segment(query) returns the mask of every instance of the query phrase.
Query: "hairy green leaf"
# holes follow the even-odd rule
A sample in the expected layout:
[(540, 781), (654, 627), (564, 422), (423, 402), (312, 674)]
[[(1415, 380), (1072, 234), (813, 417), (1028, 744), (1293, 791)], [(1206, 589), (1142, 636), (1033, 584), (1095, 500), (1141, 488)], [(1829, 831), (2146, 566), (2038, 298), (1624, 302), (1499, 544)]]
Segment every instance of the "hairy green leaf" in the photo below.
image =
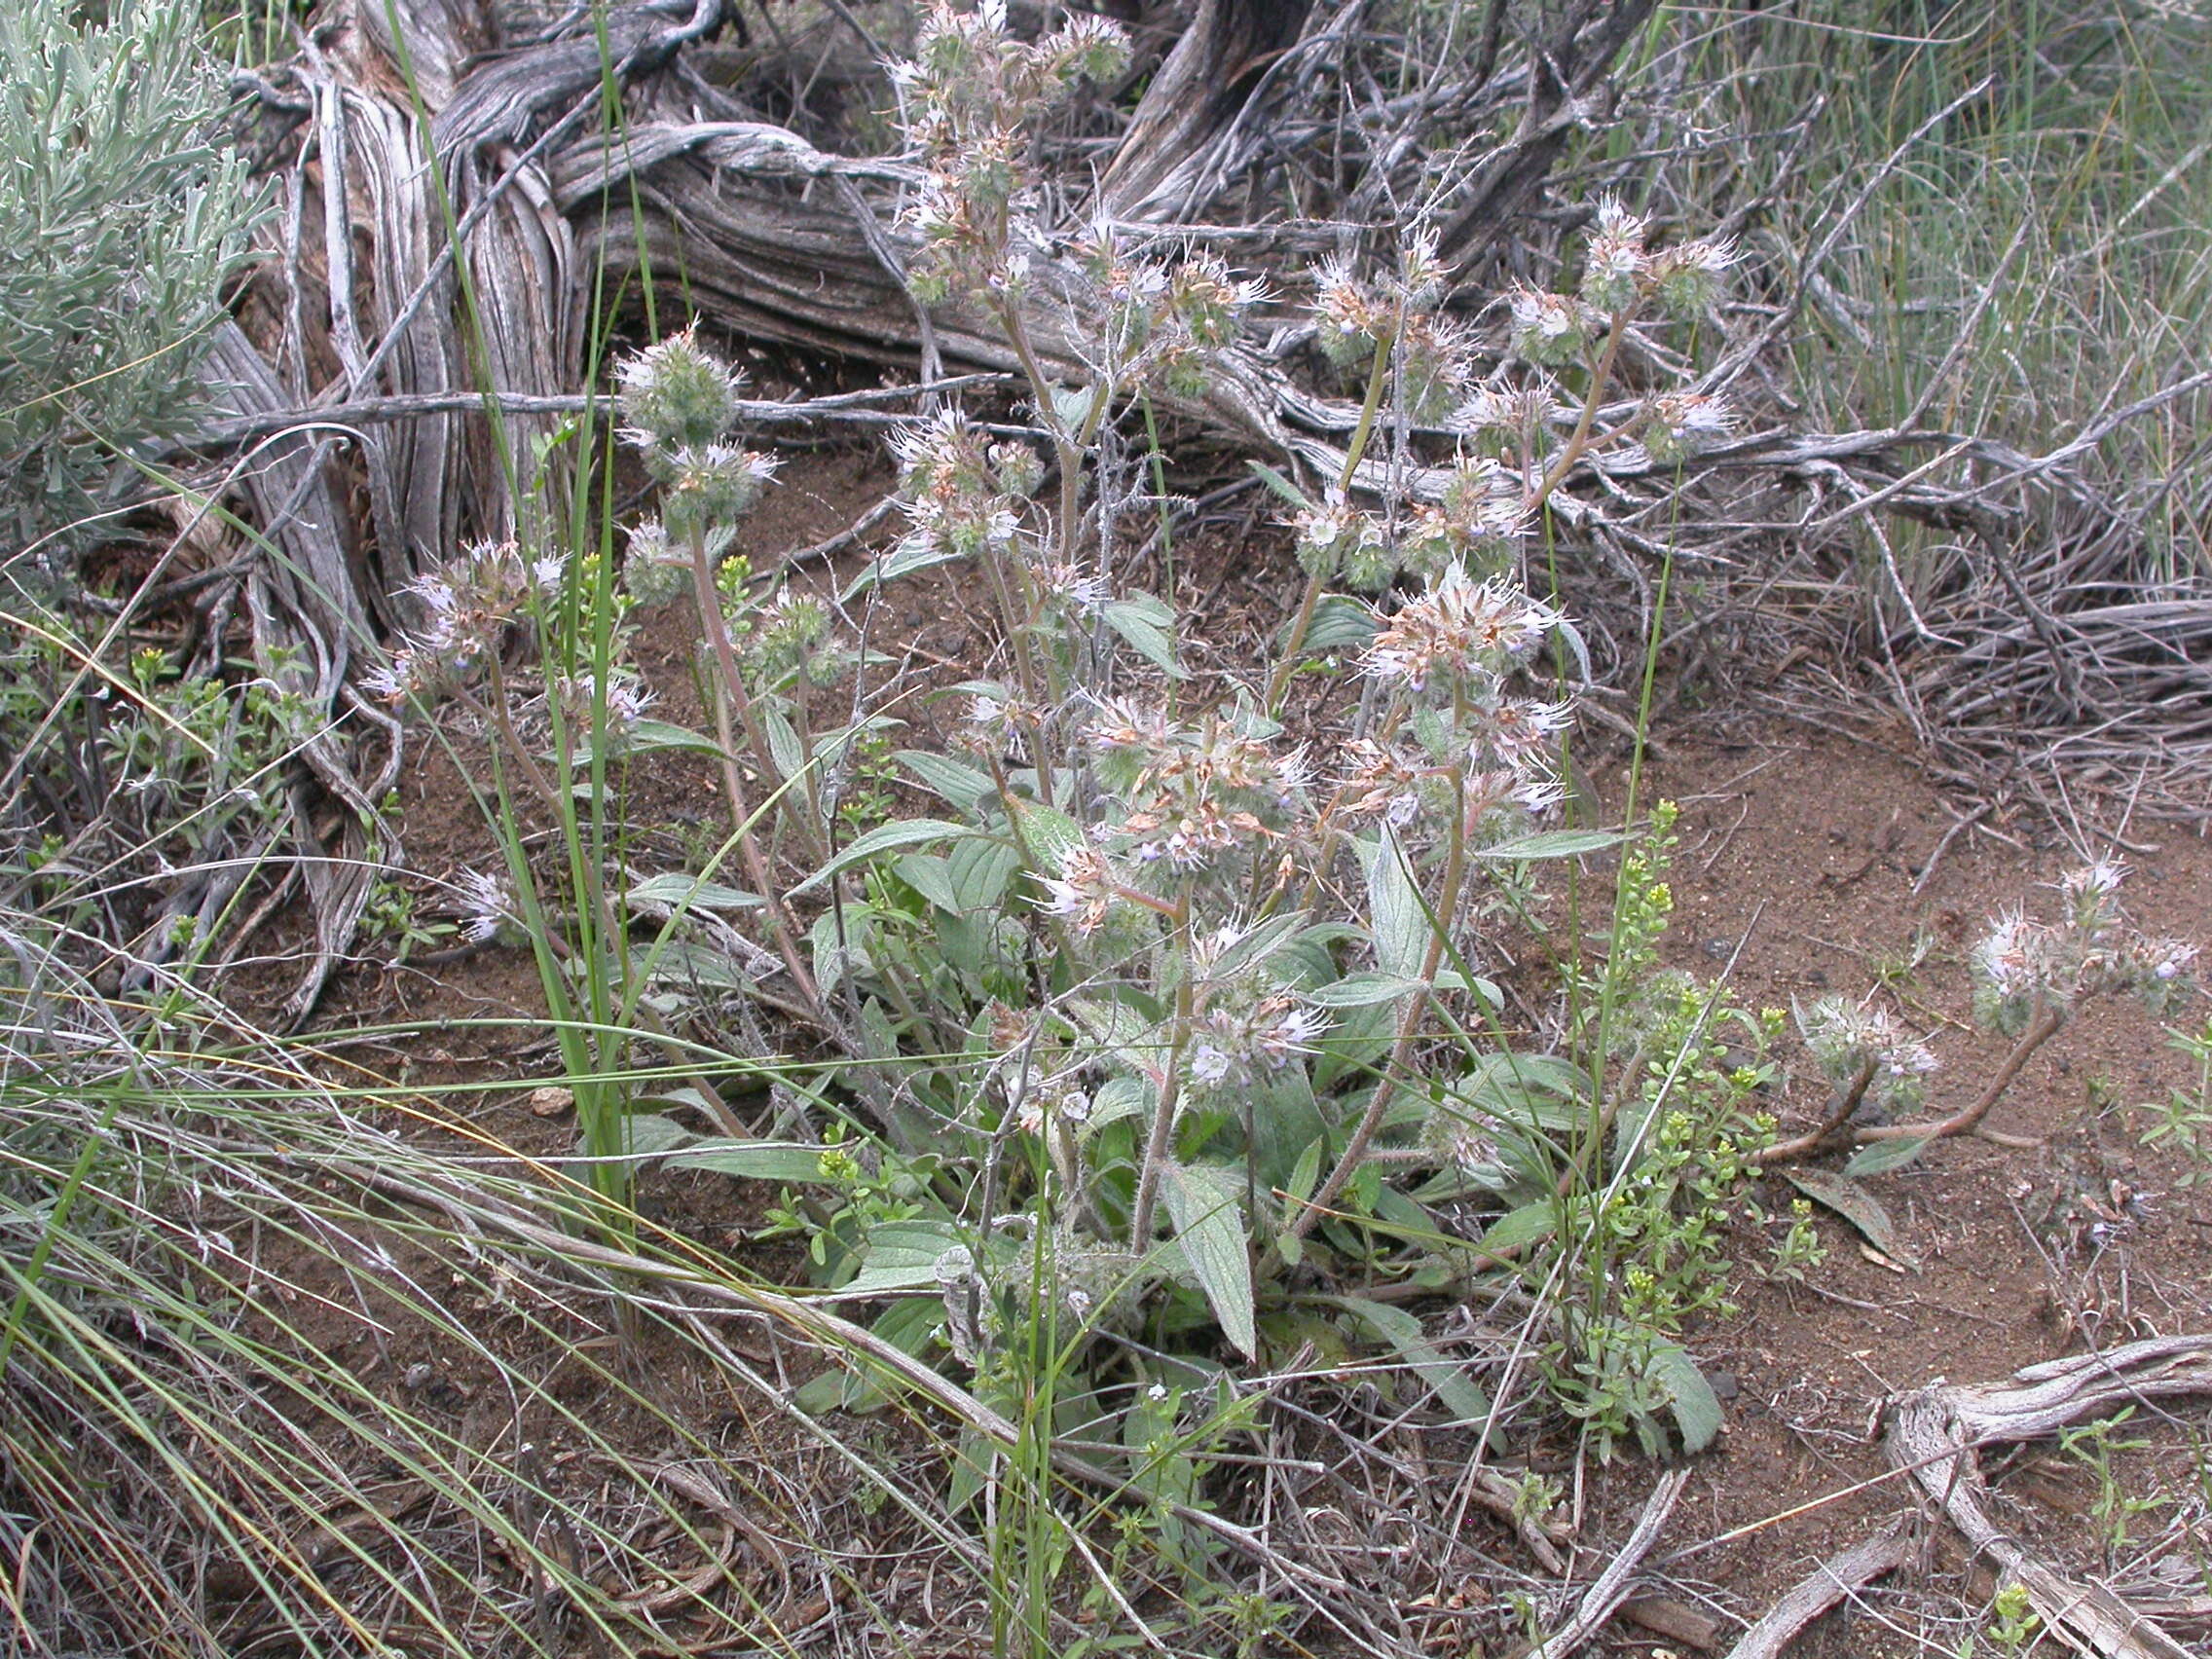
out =
[(1183, 1165), (1170, 1161), (1163, 1169), (1161, 1187), (1177, 1240), (1227, 1337), (1247, 1358), (1257, 1355), (1255, 1301), (1243, 1213), (1235, 1178), (1226, 1170), (1210, 1165)]

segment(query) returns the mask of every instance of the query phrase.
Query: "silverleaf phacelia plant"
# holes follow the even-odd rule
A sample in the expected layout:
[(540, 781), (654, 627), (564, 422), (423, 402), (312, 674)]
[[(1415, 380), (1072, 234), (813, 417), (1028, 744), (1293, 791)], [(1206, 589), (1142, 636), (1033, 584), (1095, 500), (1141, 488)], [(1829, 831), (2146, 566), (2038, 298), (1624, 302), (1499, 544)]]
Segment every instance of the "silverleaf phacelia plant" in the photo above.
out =
[[(866, 998), (913, 1063), (907, 1089), (926, 1121), (886, 1126), (895, 1142), (972, 1148), (981, 1208), (948, 1218), (946, 1341), (972, 1362), (1054, 1268), (996, 1248), (1008, 1203), (1062, 1262), (1115, 1263), (1124, 1295), (1069, 1269), (1056, 1307), (1086, 1327), (1133, 1315), (1145, 1287), (1202, 1296), (1231, 1345), (1251, 1350), (1262, 1289), (1284, 1262), (1358, 1249), (1379, 1167), (1478, 1166), (1511, 1183), (1479, 1116), (1449, 1136), (1429, 1132), (1471, 1051), (1444, 1034), (1483, 1023), (1479, 876), (1499, 858), (1586, 848), (1605, 837), (1529, 835), (1562, 797), (1560, 749), (1573, 713), (1549, 664), (1555, 641), (1574, 647), (1567, 618), (1514, 579), (1524, 540), (1567, 469), (1595, 449), (1715, 429), (1699, 408), (1657, 404), (1598, 431), (1618, 337), (1644, 313), (1707, 304), (1724, 248), (1647, 252), (1643, 228), (1614, 205), (1603, 208), (1588, 297), (1571, 297), (1523, 372), (1480, 373), (1477, 325), (1446, 313), (1448, 277), (1431, 241), (1413, 237), (1381, 276), (1335, 259), (1314, 274), (1315, 341), (1335, 370), (1362, 378), (1366, 392), (1343, 470), (1298, 507), (1293, 528), (1309, 586), (1263, 691), (1196, 699), (1179, 682), (1186, 623), (1157, 597), (1117, 590), (1109, 515), (1082, 513), (1083, 492), (1121, 415), (1144, 394), (1196, 395), (1262, 291), (1208, 254), (1175, 260), (1130, 250), (1103, 232), (1064, 244), (1043, 225), (1028, 167), (1038, 118), (1080, 80), (1113, 68), (1109, 29), (1087, 23), (1029, 45), (1010, 39), (997, 13), (937, 6), (899, 79), (905, 130), (927, 177), (909, 206), (918, 299), (985, 309), (1013, 344), (1060, 481), (1056, 516), (1034, 498), (1049, 473), (1037, 451), (947, 408), (896, 440), (907, 532), (871, 571), (877, 582), (958, 562), (978, 572), (1003, 620), (1004, 678), (969, 682), (948, 756), (909, 756), (911, 772), (961, 817), (887, 831), (868, 873), (835, 860), (815, 877), (848, 883), (836, 930), (814, 929), (820, 977)], [(1424, 429), (1458, 450), (1427, 498), (1376, 503), (1363, 450), (1383, 429)], [(1048, 366), (1030, 333), (1047, 298), (1081, 317), (1074, 355)], [(1294, 674), (1313, 683), (1312, 742), (1288, 733), (1279, 715)], [(1373, 598), (1331, 601), (1328, 661), (1307, 651), (1324, 590), (1341, 582)], [(1572, 397), (1552, 371), (1577, 352), (1583, 374)]]
[(2194, 991), (2197, 947), (2188, 941), (2146, 935), (2130, 925), (2117, 898), (2127, 869), (2116, 860), (2097, 860), (2068, 873), (2056, 884), (2063, 909), (2054, 921), (2036, 920), (2021, 905), (1999, 914), (1969, 955), (1976, 1020), (2014, 1043), (1970, 1101), (1938, 1117), (1852, 1124), (1863, 1106), (1875, 1106), (1893, 1118), (1921, 1108), (1937, 1064), (1931, 1051), (1883, 1009), (1827, 997), (1798, 1013), (1808, 1050), (1833, 1089), (1828, 1112), (1815, 1128), (1763, 1149), (1758, 1160), (1768, 1162), (1804, 1156), (1838, 1138), (1866, 1143), (1909, 1143), (1895, 1152), (1907, 1157), (1925, 1143), (1972, 1133), (2006, 1144), (2032, 1144), (1984, 1124), (2015, 1081), (2030, 1055), (2058, 1033), (2082, 1003), (2102, 995), (2132, 993), (2156, 1015), (2167, 1015)]
[[(1029, 438), (946, 407), (895, 439), (904, 532), (850, 591), (950, 566), (973, 575), (1000, 621), (942, 745), (894, 756), (949, 815), (878, 824), (849, 843), (824, 778), (870, 729), (865, 680), (850, 722), (817, 739), (809, 705), (857, 667), (829, 600), (754, 576), (737, 541), (775, 466), (740, 442), (740, 379), (689, 332), (669, 337), (617, 367), (622, 432), (658, 487), (657, 515), (629, 531), (616, 609), (690, 600), (713, 744), (747, 893), (718, 895), (740, 929), (760, 929), (793, 991), (750, 939), (732, 946), (756, 994), (796, 1014), (830, 1051), (816, 1095), (871, 1119), (874, 1144), (838, 1143), (820, 1173), (851, 1201), (812, 1227), (823, 1271), (923, 1293), (900, 1317), (941, 1302), (943, 1344), (987, 1379), (1024, 1319), (1061, 1319), (1079, 1346), (1099, 1328), (1207, 1329), (1253, 1354), (1270, 1296), (1295, 1272), (1460, 1272), (1473, 1253), (1448, 1241), (1470, 1215), (1435, 1217), (1436, 1250), (1404, 1245), (1409, 1196), (1382, 1183), (1424, 1170), (1478, 1205), (1552, 1203), (1563, 1180), (1606, 1180), (1604, 1126), (1585, 1164), (1550, 1151), (1558, 1109), (1599, 1111), (1605, 1083), (1550, 1060), (1548, 1120), (1496, 1052), (1485, 872), (1609, 845), (1613, 836), (1537, 830), (1562, 798), (1562, 747), (1574, 713), (1559, 665), (1581, 654), (1567, 617), (1519, 580), (1527, 537), (1574, 465), (1600, 452), (1660, 463), (1721, 428), (1712, 408), (1664, 393), (1601, 421), (1624, 334), (1710, 301), (1724, 248), (1649, 249), (1642, 225), (1605, 205), (1580, 294), (1509, 301), (1522, 359), (1486, 368), (1484, 316), (1447, 311), (1448, 277), (1431, 241), (1411, 237), (1380, 276), (1339, 258), (1311, 277), (1319, 355), (1365, 389), (1342, 465), (1289, 493), (1306, 590), (1258, 687), (1190, 677), (1187, 661), (1222, 658), (1164, 599), (1132, 588), (1116, 516), (1143, 498), (1123, 433), (1160, 399), (1200, 396), (1263, 291), (1217, 259), (1050, 230), (1030, 173), (1041, 117), (1080, 83), (1118, 72), (1119, 31), (1086, 18), (1031, 44), (1011, 38), (998, 12), (934, 5), (899, 83), (905, 132), (925, 175), (908, 207), (915, 297), (988, 315), (1024, 370)], [(494, 677), (518, 621), (539, 626), (575, 574), (511, 549), (470, 563), (471, 605), (439, 587), (408, 673)], [(1636, 1191), (1652, 1230), (1710, 1150), (1707, 1119), (1656, 1114), (1618, 1156), (1669, 1161)], [(604, 665), (587, 690), (550, 674), (544, 707), (596, 738), (643, 712), (634, 684)], [(608, 940), (665, 897), (659, 885), (576, 905)], [(1656, 1292), (1607, 1318), (1674, 1318), (1696, 1298)], [(534, 909), (527, 891), (480, 897), (483, 930)], [(1407, 465), (1362, 467), (1378, 432)], [(1677, 996), (1676, 1026), (1693, 1028), (1704, 1005)], [(538, 764), (508, 720), (500, 727), (526, 770)]]

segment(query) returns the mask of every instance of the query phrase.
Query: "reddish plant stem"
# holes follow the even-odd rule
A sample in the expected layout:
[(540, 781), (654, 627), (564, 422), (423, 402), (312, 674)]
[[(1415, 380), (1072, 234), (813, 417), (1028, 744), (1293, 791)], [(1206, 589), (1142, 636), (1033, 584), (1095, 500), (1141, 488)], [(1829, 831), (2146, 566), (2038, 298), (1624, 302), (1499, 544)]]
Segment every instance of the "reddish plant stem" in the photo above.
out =
[(1764, 1165), (1809, 1155), (1817, 1150), (1845, 1124), (1862, 1101), (1877, 1068), (1873, 1058), (1864, 1060), (1853, 1078), (1835, 1093), (1829, 1114), (1816, 1129), (1774, 1144), (1751, 1156), (1747, 1161), (1756, 1165)]
[[(1945, 1119), (1906, 1124), (1863, 1126), (1854, 1137), (1861, 1144), (1899, 1139), (1946, 1138), (1977, 1132), (1982, 1120), (2008, 1090), (2031, 1055), (2063, 1026), (2066, 1016), (2065, 1007), (2039, 998), (2021, 1036), (1973, 1103)], [(2018, 1137), (1999, 1137), (1992, 1131), (1988, 1137), (2011, 1146), (2022, 1144)]]
[[(730, 719), (732, 702), (744, 696), (733, 648), (726, 630), (703, 537), (695, 536), (692, 561), (695, 599), (723, 682), (714, 698), (725, 792), (749, 878), (763, 900), (779, 954), (808, 1009), (819, 1021), (823, 1016), (822, 996), (797, 947), (786, 907), (754, 835), (746, 828), (752, 820)], [(752, 736), (749, 705), (739, 702)]]

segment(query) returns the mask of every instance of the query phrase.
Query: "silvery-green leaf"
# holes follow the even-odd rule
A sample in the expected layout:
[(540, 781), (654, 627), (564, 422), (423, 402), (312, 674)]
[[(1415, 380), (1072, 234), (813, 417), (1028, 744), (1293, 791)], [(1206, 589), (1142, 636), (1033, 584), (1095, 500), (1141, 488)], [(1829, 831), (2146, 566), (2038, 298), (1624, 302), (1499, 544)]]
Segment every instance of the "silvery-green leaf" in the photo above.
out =
[(918, 780), (923, 786), (957, 807), (974, 813), (981, 802), (994, 794), (996, 786), (985, 772), (946, 756), (927, 751), (900, 750), (892, 758)]
[[(1333, 1008), (1357, 1008), (1396, 1002), (1406, 996), (1423, 989), (1423, 981), (1413, 977), (1383, 973), (1358, 973), (1313, 988), (1307, 995), (1307, 1000), (1318, 1006)], [(1467, 982), (1455, 972), (1445, 970), (1438, 974), (1434, 988), (1443, 991), (1467, 989)]]
[(695, 1141), (698, 1137), (674, 1119), (661, 1114), (632, 1113), (625, 1117), (623, 1126), (630, 1155), (643, 1157), (670, 1152)]
[[(1818, 1169), (1786, 1169), (1782, 1172), (1802, 1195), (1845, 1219), (1878, 1251), (1899, 1265), (1917, 1270), (1919, 1262), (1903, 1242), (1890, 1214), (1873, 1194), (1855, 1180), (1849, 1167), (1841, 1176)], [(1905, 1147), (1916, 1153), (1925, 1145), (1924, 1139), (1898, 1140), (1873, 1143), (1875, 1147)]]
[(828, 1147), (809, 1143), (738, 1139), (702, 1140), (672, 1153), (666, 1161), (672, 1166), (703, 1168), (735, 1177), (792, 1183), (822, 1183), (821, 1160)]
[(797, 778), (808, 763), (805, 750), (790, 719), (781, 709), (764, 698), (756, 702), (756, 712), (767, 740), (771, 758), (781, 778), (788, 781)]
[(1018, 850), (1006, 840), (977, 836), (955, 843), (947, 857), (954, 909), (969, 913), (997, 910), (1003, 903), (1010, 882), (1021, 864)]
[(650, 719), (632, 721), (623, 734), (624, 747), (629, 753), (640, 754), (657, 751), (685, 751), (719, 756), (723, 753), (719, 744), (706, 736), (670, 722)]
[(1107, 625), (1145, 659), (1174, 679), (1184, 678), (1184, 672), (1176, 661), (1172, 609), (1153, 596), (1141, 594), (1112, 601), (1103, 608), (1102, 616)]
[(1694, 1455), (1708, 1448), (1723, 1426), (1723, 1412), (1716, 1393), (1689, 1354), (1677, 1345), (1665, 1342), (1651, 1353), (1646, 1374), (1667, 1390), (1684, 1453)]
[(1098, 388), (1093, 387), (1069, 387), (1053, 385), (1050, 393), (1055, 414), (1071, 432), (1080, 430), (1088, 420)]
[(1303, 647), (1309, 653), (1322, 653), (1366, 645), (1378, 633), (1379, 625), (1372, 608), (1346, 595), (1324, 595), (1316, 605)]
[(1403, 978), (1418, 977), (1425, 960), (1431, 933), (1429, 920), (1413, 879), (1408, 857), (1394, 830), (1385, 825), (1377, 840), (1361, 845), (1361, 855), (1366, 864), (1372, 926), (1379, 973)]
[(1556, 1227), (1558, 1208), (1555, 1202), (1547, 1198), (1534, 1200), (1512, 1209), (1488, 1228), (1476, 1244), (1478, 1252), (1493, 1256), (1531, 1245), (1551, 1236)]
[(1845, 1164), (1843, 1172), (1846, 1176), (1862, 1177), (1893, 1171), (1909, 1165), (1918, 1161), (1933, 1136), (1892, 1138), (1871, 1142), (1860, 1148)]
[(1247, 464), (1269, 489), (1289, 505), (1300, 510), (1315, 510), (1315, 504), (1287, 477), (1275, 468), (1258, 461), (1248, 461)]
[(665, 872), (633, 884), (626, 895), (632, 904), (679, 911), (690, 909), (726, 910), (757, 907), (764, 903), (758, 896), (716, 882), (675, 872)]
[(793, 896), (814, 889), (838, 874), (888, 851), (972, 835), (974, 831), (963, 825), (926, 818), (893, 821), (868, 830), (840, 851), (822, 867), (792, 890)]
[(898, 859), (892, 866), (895, 873), (931, 903), (944, 909), (957, 911), (962, 908), (951, 877), (949, 862), (944, 856), (933, 854), (909, 854)]
[(921, 537), (904, 538), (882, 557), (872, 561), (859, 572), (839, 595), (839, 603), (848, 604), (871, 588), (922, 571), (961, 560), (967, 555), (949, 550)]
[(1088, 839), (1081, 825), (1064, 813), (1035, 801), (1016, 797), (1015, 810), (1023, 840), (1049, 872), (1056, 872), (1064, 856), (1073, 846), (1088, 844)]
[(1304, 911), (1287, 915), (1277, 915), (1246, 929), (1211, 959), (1207, 977), (1219, 982), (1270, 960), (1281, 945), (1305, 924)]
[(1111, 1123), (1146, 1115), (1157, 1093), (1154, 1088), (1139, 1078), (1128, 1076), (1119, 1076), (1107, 1080), (1093, 1092), (1090, 1110), (1081, 1127), (1081, 1134), (1085, 1139)]
[(1616, 846), (1629, 837), (1618, 831), (1591, 830), (1553, 830), (1538, 832), (1469, 850), (1469, 857), (1490, 862), (1525, 862), (1584, 856)]
[(1246, 1357), (1256, 1356), (1257, 1341), (1254, 1294), (1243, 1215), (1236, 1183), (1229, 1171), (1210, 1165), (1183, 1165), (1169, 1161), (1162, 1171), (1161, 1188), (1177, 1240), (1227, 1338)]

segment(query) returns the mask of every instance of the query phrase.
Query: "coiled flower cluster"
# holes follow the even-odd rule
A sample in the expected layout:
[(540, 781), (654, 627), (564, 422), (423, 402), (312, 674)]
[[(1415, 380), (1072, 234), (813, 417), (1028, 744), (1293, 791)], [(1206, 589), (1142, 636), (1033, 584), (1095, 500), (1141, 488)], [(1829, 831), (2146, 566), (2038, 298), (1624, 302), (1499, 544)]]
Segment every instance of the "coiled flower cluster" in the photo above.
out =
[(729, 441), (739, 418), (742, 376), (699, 345), (693, 329), (671, 336), (621, 361), (615, 372), (623, 439), (638, 450), (648, 471), (661, 485), (661, 518), (641, 523), (629, 534), (624, 585), (639, 604), (668, 603), (684, 592), (682, 574), (694, 544), (719, 555), (777, 470), (777, 460)]
[(1085, 82), (1111, 82), (1127, 62), (1127, 38), (1111, 20), (1083, 13), (1035, 43), (1023, 43), (1007, 31), (1004, 0), (985, 0), (973, 11), (959, 10), (944, 0), (931, 0), (924, 10), (914, 58), (892, 66), (906, 132), (920, 154), (926, 178), (903, 216), (922, 237), (923, 247), (909, 269), (909, 287), (927, 305), (957, 297), (1015, 299), (1027, 279), (1032, 249), (1041, 241), (1031, 220), (1035, 198), (1024, 129)]
[(568, 565), (564, 555), (528, 553), (516, 542), (480, 542), (456, 559), (407, 583), (400, 594), (418, 607), (424, 621), (406, 637), (388, 663), (373, 668), (361, 681), (366, 694), (395, 705), (444, 689), (468, 686), (498, 660), (520, 631), (533, 625), (558, 597)]
[(1890, 1011), (1832, 995), (1797, 1011), (1797, 1020), (1809, 1051), (1825, 1078), (1840, 1090), (1859, 1087), (1862, 1073), (1867, 1078), (1862, 1098), (1883, 1111), (1902, 1115), (1915, 1111), (1925, 1102), (1929, 1078), (1937, 1068), (1937, 1060), (1926, 1044), (1901, 1027)]
[(2198, 949), (2186, 941), (2146, 936), (2129, 925), (2116, 896), (2127, 873), (2124, 864), (2108, 859), (2072, 871), (2057, 883), (2067, 913), (2056, 924), (2033, 920), (2019, 907), (1999, 914), (1970, 959), (1977, 1019), (2010, 1036), (2026, 1030), (2040, 1011), (2064, 1014), (2087, 996), (2116, 991), (2137, 995), (2155, 1014), (2165, 1014), (2190, 991)]

